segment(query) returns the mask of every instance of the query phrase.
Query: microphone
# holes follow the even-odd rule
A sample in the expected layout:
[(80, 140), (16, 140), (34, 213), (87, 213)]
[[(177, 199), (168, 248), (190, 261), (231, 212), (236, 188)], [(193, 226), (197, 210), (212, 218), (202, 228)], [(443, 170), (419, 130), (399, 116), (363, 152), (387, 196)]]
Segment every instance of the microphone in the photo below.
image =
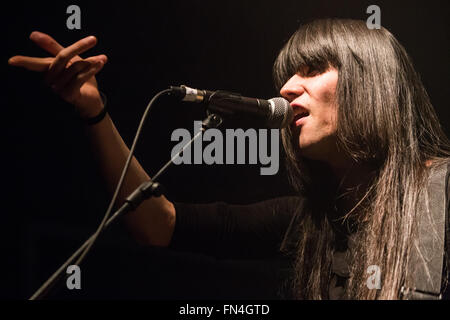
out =
[(271, 128), (283, 128), (288, 126), (291, 122), (293, 118), (293, 111), (289, 103), (286, 99), (280, 97), (276, 97), (268, 100), (244, 97), (237, 93), (222, 91), (211, 91), (194, 89), (183, 85), (181, 86), (171, 86), (171, 94), (186, 102), (202, 103), (206, 104), (209, 110), (224, 116), (247, 116), (253, 119), (262, 120), (264, 124)]

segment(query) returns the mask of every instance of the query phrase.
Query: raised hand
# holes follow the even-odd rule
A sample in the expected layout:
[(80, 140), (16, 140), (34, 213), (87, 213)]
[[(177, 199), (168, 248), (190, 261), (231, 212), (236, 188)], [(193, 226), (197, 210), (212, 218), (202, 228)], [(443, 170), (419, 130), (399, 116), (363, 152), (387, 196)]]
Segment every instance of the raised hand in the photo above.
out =
[(74, 105), (78, 110), (81, 117), (86, 118), (95, 116), (100, 112), (103, 106), (102, 100), (97, 86), (97, 82), (95, 76), (103, 67), (107, 61), (106, 55), (100, 55), (82, 59), (79, 55), (95, 46), (98, 40), (93, 36), (86, 37), (65, 48), (50, 36), (44, 33), (35, 31), (31, 33), (30, 39), (43, 49), (52, 55), (52, 57), (44, 58), (24, 56), (15, 56), (10, 58), (8, 62), (11, 65), (25, 68), (32, 71), (41, 72), (45, 73), (45, 81), (50, 87), (66, 101)]

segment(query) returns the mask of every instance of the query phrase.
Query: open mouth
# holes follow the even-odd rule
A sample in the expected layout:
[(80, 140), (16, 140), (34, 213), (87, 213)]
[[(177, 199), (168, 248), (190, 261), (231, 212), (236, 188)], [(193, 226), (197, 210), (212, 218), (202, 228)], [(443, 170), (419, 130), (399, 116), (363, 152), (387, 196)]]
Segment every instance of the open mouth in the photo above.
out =
[(309, 116), (309, 112), (307, 111), (302, 111), (302, 112), (293, 117), (293, 122), (292, 122), (294, 126), (298, 126), (304, 123), (305, 119), (305, 118)]

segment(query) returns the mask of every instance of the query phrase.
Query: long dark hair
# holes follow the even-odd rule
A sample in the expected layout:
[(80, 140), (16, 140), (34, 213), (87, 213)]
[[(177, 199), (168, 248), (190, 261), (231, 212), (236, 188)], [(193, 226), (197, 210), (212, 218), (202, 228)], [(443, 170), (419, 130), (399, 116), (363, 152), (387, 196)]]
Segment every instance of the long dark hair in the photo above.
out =
[[(338, 147), (357, 164), (363, 164), (373, 169), (374, 174), (368, 184), (367, 190), (355, 209), (345, 215), (346, 221), (352, 221), (354, 245), (351, 251), (350, 277), (346, 286), (345, 297), (353, 299), (397, 299), (407, 272), (406, 267), (416, 227), (417, 198), (428, 176), (426, 161), (431, 159), (434, 166), (450, 158), (450, 144), (444, 133), (424, 87), (406, 51), (390, 32), (383, 28), (369, 30), (364, 21), (337, 19), (324, 19), (310, 22), (300, 27), (284, 46), (274, 64), (274, 79), (278, 90), (293, 75), (306, 66), (322, 73), (331, 66), (338, 70), (338, 81), (336, 89), (336, 99), (338, 107), (337, 132)], [(328, 299), (328, 288), (331, 275), (331, 263), (336, 233), (330, 220), (336, 188), (334, 184), (326, 188), (328, 179), (326, 168), (323, 164), (303, 158), (298, 154), (298, 137), (293, 137), (291, 128), (282, 131), (283, 144), (287, 155), (289, 177), (293, 186), (310, 200), (308, 206), (299, 222), (294, 286), (295, 298), (318, 299)], [(366, 270), (369, 265), (378, 265), (382, 271), (381, 290), (369, 290), (366, 285), (367, 276)], [(330, 201), (323, 201), (326, 194)]]

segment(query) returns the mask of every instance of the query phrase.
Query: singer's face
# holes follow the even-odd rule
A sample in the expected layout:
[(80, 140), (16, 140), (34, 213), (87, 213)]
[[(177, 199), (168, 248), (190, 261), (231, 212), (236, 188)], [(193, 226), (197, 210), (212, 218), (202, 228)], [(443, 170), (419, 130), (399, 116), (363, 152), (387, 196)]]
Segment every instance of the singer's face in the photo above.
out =
[(336, 135), (337, 106), (335, 100), (336, 87), (338, 79), (338, 71), (334, 68), (330, 67), (327, 71), (320, 73), (306, 68), (293, 76), (286, 82), (280, 92), (282, 96), (288, 100), (294, 112), (294, 119), (291, 125), (294, 136), (298, 136), (298, 143), (301, 155), (307, 158), (321, 161), (330, 162), (337, 158)]

